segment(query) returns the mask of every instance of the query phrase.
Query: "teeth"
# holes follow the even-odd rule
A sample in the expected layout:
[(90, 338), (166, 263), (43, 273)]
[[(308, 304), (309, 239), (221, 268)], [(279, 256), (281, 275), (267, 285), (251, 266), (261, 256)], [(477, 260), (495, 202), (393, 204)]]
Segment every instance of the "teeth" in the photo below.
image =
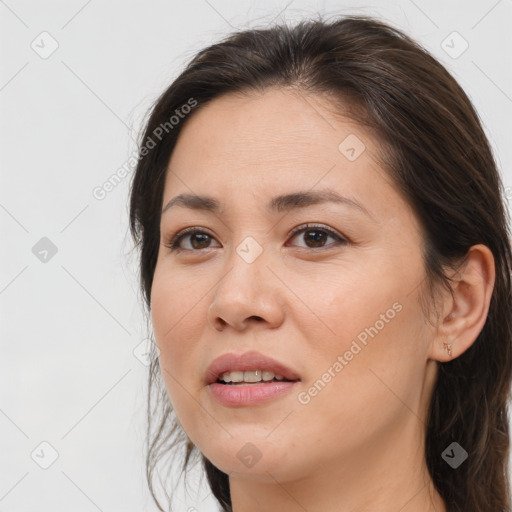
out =
[(221, 380), (227, 383), (233, 382), (234, 383), (244, 382), (251, 383), (265, 381), (270, 381), (274, 379), (284, 381), (284, 377), (280, 375), (277, 375), (272, 372), (264, 370), (255, 370), (253, 371), (236, 371), (226, 372), (220, 376), (220, 380)]

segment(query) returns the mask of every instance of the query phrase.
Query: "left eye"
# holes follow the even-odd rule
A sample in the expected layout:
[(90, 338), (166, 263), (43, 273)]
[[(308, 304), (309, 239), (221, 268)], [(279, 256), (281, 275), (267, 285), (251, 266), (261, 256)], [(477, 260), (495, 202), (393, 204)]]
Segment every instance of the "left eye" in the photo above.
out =
[[(212, 236), (200, 228), (188, 228), (172, 237), (169, 241), (165, 243), (165, 246), (172, 250), (177, 252), (184, 251), (198, 251), (202, 249), (209, 249), (211, 240), (215, 240)], [(301, 246), (307, 248), (318, 248), (324, 247), (325, 242), (329, 237), (334, 239), (334, 241), (343, 244), (349, 243), (346, 239), (331, 229), (324, 226), (311, 225), (307, 225), (294, 229), (291, 234), (291, 239), (295, 238), (299, 235), (303, 234), (303, 239), (306, 243), (312, 245)], [(191, 244), (192, 248), (184, 248), (180, 242), (188, 239)], [(304, 237), (307, 232), (308, 236)]]
[[(327, 238), (331, 237), (337, 242), (344, 244), (347, 243), (347, 240), (331, 229), (324, 226), (308, 225), (306, 226), (295, 229), (292, 233), (292, 238), (294, 238), (298, 235), (302, 234), (304, 240), (308, 243), (312, 243), (313, 246), (306, 245), (306, 248), (313, 248), (321, 246)], [(307, 232), (308, 236), (304, 236)]]

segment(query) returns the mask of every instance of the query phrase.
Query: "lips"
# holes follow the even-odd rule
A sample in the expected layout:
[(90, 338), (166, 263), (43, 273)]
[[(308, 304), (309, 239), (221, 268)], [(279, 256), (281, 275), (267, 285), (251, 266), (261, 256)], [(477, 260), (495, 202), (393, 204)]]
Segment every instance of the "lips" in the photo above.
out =
[(282, 375), (286, 380), (293, 381), (301, 380), (299, 374), (279, 361), (264, 355), (256, 351), (250, 351), (241, 354), (231, 353), (226, 353), (215, 359), (207, 369), (205, 377), (205, 385), (211, 384), (217, 381), (223, 373), (234, 371), (266, 370), (278, 375)]

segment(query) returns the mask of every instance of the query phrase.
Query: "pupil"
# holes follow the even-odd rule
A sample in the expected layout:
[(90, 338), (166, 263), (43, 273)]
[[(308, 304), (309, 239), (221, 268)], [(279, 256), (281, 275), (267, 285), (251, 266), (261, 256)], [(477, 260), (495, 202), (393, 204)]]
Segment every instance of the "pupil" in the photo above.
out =
[[(314, 230), (310, 230), (306, 232), (310, 234), (313, 233), (317, 235), (318, 236), (309, 237), (307, 237), (313, 239), (313, 244), (318, 244), (313, 246), (316, 246), (321, 245), (322, 241), (326, 241), (323, 239), (326, 237), (326, 233), (322, 231)], [(318, 240), (319, 236), (320, 238), (320, 240)]]
[(195, 249), (202, 248), (203, 248), (202, 246), (198, 247), (197, 248), (197, 244), (194, 243), (197, 238), (202, 238), (204, 243), (204, 241), (208, 242), (209, 238), (209, 235), (205, 234), (194, 234), (192, 237), (192, 245)]

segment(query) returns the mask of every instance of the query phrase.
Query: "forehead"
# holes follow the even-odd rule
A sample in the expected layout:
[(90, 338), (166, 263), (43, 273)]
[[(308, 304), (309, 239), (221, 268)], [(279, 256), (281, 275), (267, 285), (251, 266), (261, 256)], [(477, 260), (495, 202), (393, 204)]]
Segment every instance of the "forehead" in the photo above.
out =
[[(180, 134), (173, 156), (175, 160), (185, 158), (189, 160), (211, 158), (222, 158), (223, 162), (242, 161), (247, 164), (265, 162), (297, 160), (299, 156), (303, 159), (319, 159), (331, 160), (339, 156), (338, 144), (349, 135), (357, 132), (360, 139), (369, 139), (369, 134), (365, 133), (353, 122), (347, 119), (340, 123), (339, 118), (335, 118), (331, 109), (322, 98), (281, 89), (272, 89), (263, 93), (227, 94), (213, 100), (194, 112)], [(195, 149), (194, 153), (189, 152), (191, 147)]]
[(227, 94), (213, 100), (196, 110), (187, 121), (180, 134), (169, 163), (169, 168), (174, 171), (186, 171), (187, 176), (192, 179), (198, 171), (202, 181), (214, 172), (217, 179), (223, 174), (232, 177), (243, 174), (275, 179), (277, 170), (280, 174), (292, 172), (297, 178), (313, 174), (319, 176), (334, 165), (347, 174), (352, 170), (363, 167), (356, 157), (360, 152), (363, 157), (376, 153), (375, 143), (370, 134), (351, 120), (334, 115), (332, 106), (328, 105), (324, 98), (281, 89), (270, 89), (263, 93)]
[(272, 197), (299, 189), (330, 188), (344, 195), (361, 198), (361, 202), (371, 201), (373, 210), (377, 215), (385, 214), (385, 208), (407, 208), (387, 174), (377, 161), (380, 149), (378, 143), (371, 133), (350, 119), (334, 114), (334, 107), (325, 98), (281, 89), (270, 89), (263, 93), (237, 94), (228, 93), (215, 99), (195, 110), (182, 129), (169, 162), (164, 191), (164, 204), (173, 196), (184, 193), (217, 196), (227, 203), (245, 204), (254, 198)]

